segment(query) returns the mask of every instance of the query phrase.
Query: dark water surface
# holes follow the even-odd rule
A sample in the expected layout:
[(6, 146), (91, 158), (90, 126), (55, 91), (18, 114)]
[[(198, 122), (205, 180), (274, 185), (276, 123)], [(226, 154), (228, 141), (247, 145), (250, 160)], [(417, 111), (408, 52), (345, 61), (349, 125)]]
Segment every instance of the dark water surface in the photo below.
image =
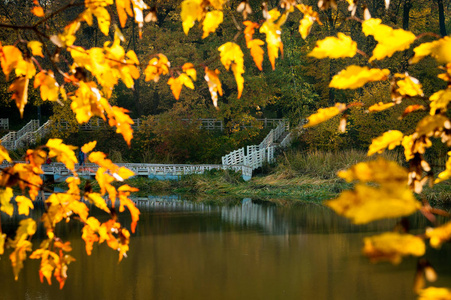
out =
[[(176, 200), (172, 201), (141, 201), (138, 205), (142, 211), (136, 234), (132, 236), (128, 257), (118, 264), (118, 254), (104, 245), (95, 246), (92, 255), (88, 257), (85, 252), (79, 225), (70, 223), (61, 228), (59, 234), (70, 240), (74, 249), (72, 255), (78, 260), (69, 266), (68, 277), (64, 290), (59, 290), (58, 283), (54, 280), (53, 285), (41, 284), (38, 275), (39, 261), (28, 259), (18, 281), (14, 281), (9, 259), (4, 255), (1, 260), (0, 299), (246, 299), (415, 299), (412, 289), (416, 263), (416, 258), (406, 258), (398, 267), (385, 263), (373, 265), (361, 255), (362, 238), (394, 227), (395, 221), (375, 222), (366, 226), (354, 226), (328, 209), (316, 204), (302, 204), (290, 207), (280, 207), (269, 203), (247, 200), (233, 205), (216, 206)], [(440, 250), (428, 250), (427, 255), (439, 273), (439, 279), (435, 286), (451, 287), (451, 247), (447, 244)], [(413, 228), (424, 228), (427, 224), (420, 215), (410, 217)]]

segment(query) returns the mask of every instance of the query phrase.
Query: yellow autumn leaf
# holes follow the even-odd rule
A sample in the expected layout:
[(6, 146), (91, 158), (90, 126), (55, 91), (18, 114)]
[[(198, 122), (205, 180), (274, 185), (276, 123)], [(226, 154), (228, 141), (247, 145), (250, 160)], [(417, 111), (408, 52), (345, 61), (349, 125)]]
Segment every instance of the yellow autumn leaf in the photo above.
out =
[(320, 21), (318, 13), (314, 11), (313, 12), (313, 7), (302, 4), (296, 5), (296, 9), (297, 8), (304, 14), (303, 19), (300, 20), (299, 32), (300, 32), (302, 38), (306, 40), (306, 38), (310, 32), (312, 26), (315, 21), (320, 25), (322, 25), (321, 21)]
[(396, 52), (405, 50), (409, 48), (416, 38), (416, 37), (412, 32), (401, 29), (394, 29), (386, 25), (381, 24), (382, 20), (378, 19), (371, 18), (363, 22), (362, 27), (363, 33), (367, 36), (371, 34), (378, 43), (376, 47), (373, 51), (373, 54), (369, 61), (372, 61), (376, 59), (380, 60), (386, 57), (390, 57)]
[(87, 153), (91, 152), (95, 147), (97, 143), (97, 141), (94, 141), (87, 143), (82, 146), (81, 149), (82, 152)]
[(428, 287), (428, 288), (420, 290), (418, 294), (419, 294), (418, 300), (451, 300), (451, 290), (446, 288)]
[(410, 234), (402, 234), (394, 232), (388, 232), (378, 235), (364, 238), (364, 244), (363, 251), (364, 255), (368, 256), (372, 262), (387, 261), (391, 262), (393, 264), (399, 264), (403, 256), (413, 255), (414, 256), (420, 256), (424, 255), (426, 248), (424, 241), (420, 238)]
[[(449, 156), (445, 166), (445, 170), (438, 174), (438, 178), (435, 181), (435, 183), (439, 183), (448, 179), (451, 178), (451, 150), (449, 153), (448, 151), (448, 156)], [(451, 226), (450, 227), (451, 229)]]
[(354, 224), (364, 224), (373, 221), (388, 218), (394, 218), (411, 215), (421, 208), (421, 203), (416, 200), (412, 192), (406, 184), (402, 185), (390, 186), (386, 184), (379, 187), (374, 187), (359, 183), (355, 185), (354, 190), (342, 192), (338, 198), (326, 202), (325, 205), (330, 207), (338, 214), (351, 219)]
[(262, 67), (264, 51), (261, 47), (265, 43), (259, 39), (255, 39), (248, 42), (247, 47), (250, 49), (250, 53), (254, 61), (254, 62), (259, 70), (262, 71)]
[(392, 103), (394, 102), (388, 103), (379, 102), (379, 103), (373, 105), (368, 108), (369, 112), (379, 112), (385, 110), (394, 106), (396, 104)]
[(319, 59), (328, 57), (329, 58), (339, 58), (352, 57), (356, 54), (357, 48), (357, 43), (343, 33), (339, 32), (336, 37), (328, 37), (323, 40), (317, 42), (315, 47), (308, 55)]
[(33, 56), (37, 56), (44, 57), (44, 56), (42, 52), (42, 43), (38, 41), (31, 41), (27, 43), (27, 47), (31, 50)]
[(231, 42), (227, 42), (219, 47), (218, 49), (220, 52), (221, 61), (228, 71), (231, 65), (232, 71), (234, 74), (236, 82), (237, 82), (238, 94), (237, 98), (240, 98), (243, 88), (244, 83), (244, 79), (242, 75), (244, 72), (244, 64), (243, 53), (240, 47), (236, 44)]
[(398, 87), (396, 91), (401, 95), (404, 96), (408, 96), (412, 97), (417, 96), (424, 96), (424, 94), (422, 90), (422, 86), (419, 81), (415, 78), (408, 75), (400, 74), (395, 74), (395, 77), (402, 78), (404, 79), (402, 79), (397, 81), (396, 83)]
[(183, 85), (191, 89), (195, 89), (193, 83), (187, 74), (183, 73), (180, 76), (176, 78), (172, 77), (167, 82), (170, 86), (173, 94), (177, 101), (179, 98), (181, 91)]
[(217, 69), (213, 71), (214, 70), (209, 70), (207, 66), (205, 69), (205, 75), (204, 77), (208, 85), (212, 100), (215, 107), (217, 107), (218, 95), (222, 96), (223, 92), (222, 91), (222, 86), (218, 76), (219, 72), (220, 73)]
[(76, 147), (68, 145), (65, 145), (61, 139), (49, 139), (46, 145), (49, 149), (49, 154), (47, 155), (51, 158), (56, 156), (57, 161), (60, 162), (64, 163), (66, 167), (70, 170), (74, 170), (77, 159), (73, 150), (77, 149), (76, 148)]
[(183, 29), (185, 34), (187, 35), (189, 31), (194, 25), (196, 20), (198, 20), (202, 17), (203, 10), (201, 6), (202, 0), (184, 0), (181, 5), (181, 12), (180, 17), (181, 15)]
[(0, 210), (11, 216), (13, 215), (14, 208), (13, 204), (10, 203), (10, 201), (13, 196), (13, 192), (12, 188), (8, 187), (4, 188), (6, 189), (0, 189), (0, 202), (1, 206)]
[(451, 238), (451, 222), (449, 222), (442, 225), (441, 226), (434, 228), (427, 228), (426, 233), (426, 237), (430, 239), (430, 245), (435, 248), (440, 248), (442, 244), (450, 240)]
[(182, 67), (183, 72), (184, 72), (189, 76), (195, 81), (197, 80), (197, 74), (196, 69), (195, 69), (193, 64), (191, 63), (185, 63)]
[(3, 255), (4, 253), (4, 248), (5, 240), (7, 236), (6, 234), (2, 233), (0, 235), (0, 255)]
[(446, 116), (442, 115), (429, 115), (420, 120), (417, 125), (415, 135), (420, 136), (429, 136), (433, 135), (433, 133), (437, 131), (441, 131), (445, 128), (450, 129), (451, 125), (450, 121)]
[(273, 71), (275, 68), (275, 60), (279, 55), (279, 49), (283, 54), (283, 46), (281, 38), (281, 26), (277, 23), (273, 23), (279, 18), (280, 14), (276, 8), (268, 12), (269, 16), (259, 29), (260, 33), (266, 33), (266, 40), (269, 59), (271, 63)]
[(5, 147), (1, 145), (1, 139), (0, 142), (0, 162), (4, 162), (2, 161), (7, 160), (8, 162), (12, 162), (12, 160), (9, 155), (8, 151)]
[[(109, 209), (105, 200), (99, 193), (87, 193), (86, 192), (85, 197), (97, 207), (102, 210), (107, 211), (105, 212), (110, 213), (110, 209)], [(92, 218), (91, 216), (88, 220)]]
[(21, 76), (23, 77), (17, 77), (11, 85), (10, 84), (9, 91), (13, 91), (12, 99), (15, 100), (17, 106), (20, 112), (21, 117), (23, 117), (23, 114), (24, 108), (28, 101), (28, 90), (29, 78), (25, 76)]
[(383, 153), (383, 151), (387, 148), (390, 150), (394, 149), (396, 146), (400, 145), (403, 139), (403, 133), (397, 130), (391, 130), (386, 132), (381, 136), (377, 138), (373, 139), (371, 145), (369, 146), (369, 150), (367, 155), (370, 156), (376, 153)]
[(15, 72), (17, 77), (24, 76), (30, 79), (34, 77), (36, 73), (36, 69), (31, 59), (25, 59), (27, 60), (22, 60), (18, 62), (16, 67)]
[(18, 206), (18, 213), (20, 214), (29, 215), (29, 211), (30, 209), (34, 209), (34, 206), (31, 200), (25, 196), (19, 195), (20, 196), (16, 196), (15, 201), (17, 202)]
[(376, 81), (385, 80), (390, 73), (389, 69), (370, 69), (367, 67), (363, 67), (352, 65), (346, 68), (333, 77), (329, 85), (329, 87), (340, 89), (355, 89), (363, 86), (369, 82)]
[(447, 36), (439, 40), (427, 43), (423, 43), (414, 49), (415, 54), (413, 58), (408, 61), (412, 64), (416, 63), (425, 57), (430, 56), (436, 59), (440, 63), (451, 63), (451, 53), (449, 50), (451, 47), (451, 37)]
[(17, 48), (14, 46), (2, 46), (0, 42), (0, 60), (2, 68), (7, 80), (9, 79), (9, 74), (13, 71), (11, 70), (15, 69), (18, 63), (23, 60), (22, 52)]
[(215, 32), (218, 27), (223, 21), (223, 12), (218, 10), (213, 10), (215, 11), (211, 11), (207, 12), (203, 21), (203, 32), (202, 39), (206, 38), (209, 34)]
[(101, 32), (106, 36), (108, 36), (111, 18), (109, 14), (107, 9), (104, 7), (99, 6), (92, 10), (92, 15), (96, 16), (98, 25)]
[(166, 75), (169, 71), (170, 64), (166, 56), (162, 54), (158, 54), (158, 58), (156, 57), (152, 58), (149, 62), (148, 65), (144, 71), (145, 76), (146, 74), (145, 81), (155, 80), (154, 81), (154, 82), (158, 82), (160, 74), (161, 75)]
[(348, 182), (358, 181), (366, 183), (370, 182), (374, 182), (380, 184), (394, 183), (403, 184), (407, 184), (408, 172), (403, 168), (393, 161), (388, 161), (379, 157), (378, 159), (373, 161), (365, 162), (358, 163), (347, 170), (339, 171), (337, 175), (341, 178), (345, 179)]
[(318, 109), (317, 113), (312, 115), (308, 117), (309, 122), (302, 127), (306, 128), (311, 127), (321, 123), (330, 119), (342, 112), (346, 109), (346, 105), (341, 103), (336, 103), (334, 107), (324, 108), (322, 108)]
[(133, 130), (131, 126), (134, 122), (127, 113), (130, 111), (121, 107), (113, 106), (109, 112), (108, 110), (108, 121), (110, 126), (116, 126), (116, 132), (122, 135), (128, 146), (130, 146), (131, 140), (133, 137)]
[(437, 92), (430, 96), (430, 98), (429, 98), (431, 102), (430, 107), (430, 113), (431, 115), (435, 115), (437, 111), (442, 112), (446, 112), (447, 110), (448, 105), (451, 101), (451, 89), (447, 89), (445, 90), (441, 90)]
[(49, 70), (47, 75), (44, 71), (39, 72), (35, 77), (34, 82), (34, 88), (40, 87), (40, 92), (42, 100), (56, 101), (58, 100), (59, 90), (60, 92), (59, 86), (54, 77), (54, 73), (50, 70)]

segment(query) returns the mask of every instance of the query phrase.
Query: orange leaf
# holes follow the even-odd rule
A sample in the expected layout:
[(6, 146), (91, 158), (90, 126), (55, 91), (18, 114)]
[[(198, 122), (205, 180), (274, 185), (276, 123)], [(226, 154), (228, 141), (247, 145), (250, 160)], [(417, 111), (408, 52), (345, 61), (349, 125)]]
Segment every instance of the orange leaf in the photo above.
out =
[(220, 72), (216, 69), (215, 71), (211, 70), (209, 70), (207, 66), (205, 69), (205, 77), (204, 77), (207, 82), (213, 103), (216, 108), (217, 106), (218, 96), (218, 92), (222, 97), (222, 87), (218, 75)]
[(19, 49), (14, 46), (2, 46), (0, 42), (0, 60), (2, 67), (2, 69), (5, 75), (7, 80), (9, 79), (9, 75), (12, 70), (17, 66), (18, 62), (22, 61), (23, 60), (22, 53)]
[(43, 8), (40, 6), (34, 6), (31, 10), (32, 13), (38, 17), (44, 17), (45, 15)]
[(82, 152), (87, 153), (91, 152), (95, 147), (97, 143), (97, 141), (94, 141), (87, 143), (82, 146), (81, 149)]
[(20, 112), (22, 118), (25, 105), (27, 104), (28, 96), (28, 90), (29, 78), (25, 76), (23, 76), (21, 77), (16, 78), (9, 88), (10, 89), (8, 90), (13, 92), (12, 99), (15, 100), (17, 106)]

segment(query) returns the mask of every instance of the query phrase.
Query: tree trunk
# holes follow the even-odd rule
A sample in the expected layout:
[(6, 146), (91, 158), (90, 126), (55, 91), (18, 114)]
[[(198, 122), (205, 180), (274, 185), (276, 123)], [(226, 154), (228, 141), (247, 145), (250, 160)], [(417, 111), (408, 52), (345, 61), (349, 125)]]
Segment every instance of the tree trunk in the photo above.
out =
[(437, 0), (438, 4), (439, 14), (439, 21), (440, 33), (443, 37), (447, 36), (446, 28), (445, 23), (444, 9), (443, 0)]
[(404, 30), (408, 30), (409, 26), (409, 18), (410, 10), (412, 7), (412, 5), (411, 0), (406, 0), (403, 7), (403, 28)]

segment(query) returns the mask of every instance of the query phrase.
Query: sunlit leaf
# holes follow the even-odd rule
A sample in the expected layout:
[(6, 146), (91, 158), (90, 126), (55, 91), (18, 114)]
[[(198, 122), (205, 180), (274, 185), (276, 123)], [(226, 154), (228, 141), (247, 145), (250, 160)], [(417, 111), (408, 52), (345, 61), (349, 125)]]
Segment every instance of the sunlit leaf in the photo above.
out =
[(34, 6), (31, 10), (31, 11), (35, 16), (40, 17), (44, 17), (45, 15), (43, 8), (40, 6)]
[(400, 145), (403, 139), (403, 133), (397, 130), (391, 130), (386, 132), (381, 136), (377, 138), (373, 139), (371, 145), (369, 146), (369, 150), (367, 155), (370, 156), (376, 153), (383, 153), (386, 148), (390, 150), (394, 149), (396, 146)]
[(322, 108), (318, 109), (317, 113), (312, 115), (308, 117), (309, 122), (303, 126), (305, 127), (303, 128), (311, 127), (321, 123), (330, 119), (342, 112), (346, 109), (346, 105), (341, 103), (336, 103), (334, 107), (324, 108)]
[(238, 94), (237, 98), (240, 98), (242, 93), (244, 83), (244, 79), (242, 75), (244, 72), (244, 64), (243, 53), (238, 45), (234, 43), (228, 42), (228, 43), (221, 45), (218, 49), (220, 52), (221, 61), (228, 71), (231, 65), (232, 71), (234, 74), (236, 82), (237, 82)]
[(422, 86), (418, 80), (418, 79), (412, 77), (406, 74), (407, 75), (401, 74), (395, 74), (395, 76), (399, 78), (404, 78), (402, 79), (397, 81), (396, 83), (398, 87), (396, 91), (401, 95), (404, 96), (408, 96), (412, 97), (417, 96), (424, 96), (422, 89)]
[(24, 108), (28, 101), (28, 90), (29, 78), (25, 76), (21, 76), (23, 77), (17, 77), (11, 85), (10, 84), (9, 91), (13, 91), (12, 99), (15, 100), (17, 106), (19, 110), (21, 117), (23, 117), (23, 114)]
[(451, 37), (447, 36), (439, 40), (427, 43), (421, 43), (418, 47), (414, 48), (415, 55), (409, 62), (412, 64), (416, 63), (422, 59), (427, 56), (431, 56), (436, 59), (440, 63), (451, 63), (451, 54), (449, 50), (451, 47)]
[[(438, 174), (438, 178), (435, 181), (435, 183), (438, 183), (449, 179), (450, 177), (451, 179), (451, 157), (448, 157), (448, 159), (445, 166), (445, 170), (441, 172)], [(451, 152), (448, 152), (448, 156), (451, 156)], [(450, 226), (450, 234), (451, 232), (451, 224)]]
[(306, 38), (310, 32), (312, 26), (315, 21), (320, 25), (322, 25), (321, 21), (320, 21), (318, 13), (314, 11), (313, 12), (313, 7), (302, 4), (298, 4), (300, 5), (296, 5), (296, 6), (304, 15), (302, 19), (300, 21), (299, 31), (303, 39), (307, 39)]
[(10, 201), (13, 196), (13, 192), (12, 188), (8, 187), (4, 188), (6, 189), (0, 189), (0, 202), (1, 206), (0, 210), (11, 216), (13, 215), (14, 208), (13, 204), (10, 203)]
[(202, 38), (206, 38), (209, 34), (215, 32), (218, 27), (223, 21), (223, 13), (222, 11), (214, 10), (215, 11), (210, 11), (206, 13), (203, 23), (203, 33)]
[(144, 71), (145, 76), (146, 74), (145, 81), (155, 80), (154, 81), (154, 82), (158, 82), (160, 74), (161, 75), (166, 75), (168, 72), (170, 65), (170, 64), (166, 56), (162, 54), (158, 54), (158, 57), (159, 58), (155, 57), (150, 60), (148, 65)]
[(354, 224), (364, 224), (376, 220), (388, 218), (394, 218), (411, 215), (422, 206), (414, 197), (412, 191), (408, 188), (407, 184), (394, 187), (394, 186), (378, 188), (362, 184), (356, 184), (353, 191), (343, 191), (338, 198), (333, 200), (327, 201), (325, 204), (334, 210), (338, 214), (351, 219)]
[(16, 196), (15, 201), (17, 202), (18, 206), (18, 213), (21, 214), (29, 216), (29, 211), (30, 209), (34, 209), (34, 206), (31, 200), (25, 196), (19, 195), (20, 196)]
[(127, 185), (122, 186), (118, 188), (118, 193), (120, 202), (120, 206), (119, 211), (122, 212), (124, 211), (124, 207), (128, 208), (132, 217), (131, 230), (134, 234), (139, 218), (140, 212), (138, 208), (137, 208), (132, 200), (128, 198), (131, 192), (135, 192), (139, 190), (136, 188), (131, 187)]
[(280, 24), (275, 21), (279, 18), (280, 14), (277, 10), (278, 9), (274, 9), (269, 12), (270, 17), (266, 19), (266, 20), (262, 25), (259, 30), (261, 33), (265, 33), (269, 59), (271, 63), (273, 71), (275, 68), (275, 60), (279, 55), (279, 49), (283, 54), (283, 44), (281, 38), (281, 28)]
[(380, 102), (378, 103), (373, 105), (368, 108), (369, 112), (379, 112), (385, 110), (394, 106), (395, 104), (391, 102), (392, 103), (386, 103)]
[(0, 60), (2, 68), (7, 80), (9, 79), (9, 75), (16, 67), (19, 62), (24, 60), (23, 59), (22, 52), (17, 48), (14, 46), (2, 46), (0, 42)]
[(379, 235), (364, 238), (364, 246), (363, 251), (364, 255), (368, 256), (372, 262), (387, 261), (391, 262), (393, 264), (399, 264), (401, 261), (403, 256), (411, 255), (416, 256), (423, 256), (426, 248), (423, 240), (420, 238), (410, 234), (403, 234), (392, 232), (387, 232)]
[(391, 57), (394, 53), (398, 51), (402, 51), (408, 49), (413, 42), (417, 38), (412, 32), (401, 29), (394, 29), (386, 25), (381, 24), (382, 20), (373, 18), (363, 22), (362, 27), (362, 31), (366, 36), (370, 35), (374, 36), (374, 38), (378, 43), (376, 47), (373, 51), (373, 54), (369, 61), (372, 61), (376, 59), (380, 60), (386, 57)]
[(307, 56), (312, 56), (320, 59), (328, 57), (329, 58), (337, 58), (352, 57), (356, 54), (357, 48), (357, 43), (352, 40), (351, 38), (340, 32), (338, 32), (337, 37), (328, 37), (322, 40), (317, 42), (315, 48)]
[(49, 139), (46, 145), (49, 149), (49, 157), (56, 157), (57, 161), (60, 162), (64, 163), (66, 167), (70, 170), (74, 170), (77, 159), (73, 150), (77, 149), (76, 148), (76, 147), (64, 144), (61, 139)]
[(429, 98), (431, 102), (430, 107), (430, 113), (431, 115), (435, 115), (437, 111), (442, 112), (446, 112), (448, 107), (448, 105), (451, 101), (451, 89), (447, 89), (445, 90), (441, 90), (437, 92), (430, 96), (430, 98)]
[(42, 100), (56, 101), (58, 100), (59, 90), (59, 86), (54, 77), (53, 71), (49, 70), (47, 74), (43, 71), (39, 72), (35, 77), (34, 84), (34, 88), (40, 87), (40, 92)]
[(450, 300), (451, 298), (451, 290), (446, 288), (429, 287), (427, 288), (419, 291), (419, 295), (418, 300)]
[(1, 140), (0, 142), (0, 161), (7, 160), (5, 161), (11, 162), (12, 162), (12, 161), (9, 155), (8, 151), (5, 147), (1, 145)]
[(344, 179), (348, 182), (360, 181), (366, 183), (370, 182), (374, 182), (379, 184), (394, 183), (402, 184), (403, 183), (407, 183), (408, 174), (406, 170), (400, 166), (395, 162), (385, 160), (380, 158), (374, 161), (364, 162), (358, 163), (347, 170), (341, 171), (338, 172), (338, 176)]
[(353, 190), (343, 191), (338, 198), (333, 200), (327, 201), (325, 204), (333, 209), (337, 214), (342, 215), (350, 219), (356, 224), (362, 224), (381, 219), (388, 218), (393, 218), (410, 215), (421, 208), (421, 203), (417, 201), (407, 184), (408, 175), (406, 170), (400, 167), (395, 163), (380, 158), (377, 160), (358, 164), (345, 171), (340, 171), (338, 175), (349, 182), (358, 181)]
[(428, 228), (426, 231), (426, 237), (430, 239), (430, 245), (435, 248), (440, 248), (443, 243), (449, 241), (451, 238), (451, 222), (449, 222), (442, 225), (441, 226), (434, 228)]
[(189, 76), (195, 81), (197, 80), (197, 74), (196, 69), (195, 69), (193, 64), (191, 63), (185, 63), (182, 67), (183, 72), (184, 72)]
[(94, 141), (87, 143), (82, 146), (81, 149), (82, 152), (87, 153), (91, 152), (95, 147), (97, 145), (97, 141)]
[(42, 52), (42, 43), (38, 41), (31, 41), (27, 43), (27, 46), (30, 50), (31, 48), (32, 54), (33, 56), (37, 56), (44, 57), (43, 53)]
[(218, 76), (219, 72), (220, 73), (217, 69), (213, 71), (214, 70), (209, 70), (207, 66), (205, 69), (205, 77), (204, 77), (207, 82), (211, 96), (214, 106), (217, 107), (218, 96), (218, 92), (221, 97), (223, 93), (222, 90), (222, 86)]
[(195, 89), (193, 83), (187, 74), (182, 73), (179, 77), (175, 78), (171, 77), (168, 81), (168, 85), (170, 85), (173, 94), (177, 101), (179, 98), (181, 91), (183, 85), (191, 89)]
[(202, 1), (200, 0), (184, 0), (181, 5), (181, 12), (180, 16), (181, 16), (184, 33), (187, 35), (189, 31), (194, 25), (196, 20), (199, 20), (202, 15), (203, 11), (201, 5)]
[(3, 233), (1, 233), (0, 236), (0, 255), (3, 255), (4, 254), (4, 250), (5, 240), (7, 235)]
[(355, 89), (363, 86), (369, 82), (376, 81), (385, 80), (390, 73), (389, 69), (370, 69), (367, 67), (360, 67), (355, 65), (351, 65), (334, 76), (329, 85), (331, 87), (339, 89)]

